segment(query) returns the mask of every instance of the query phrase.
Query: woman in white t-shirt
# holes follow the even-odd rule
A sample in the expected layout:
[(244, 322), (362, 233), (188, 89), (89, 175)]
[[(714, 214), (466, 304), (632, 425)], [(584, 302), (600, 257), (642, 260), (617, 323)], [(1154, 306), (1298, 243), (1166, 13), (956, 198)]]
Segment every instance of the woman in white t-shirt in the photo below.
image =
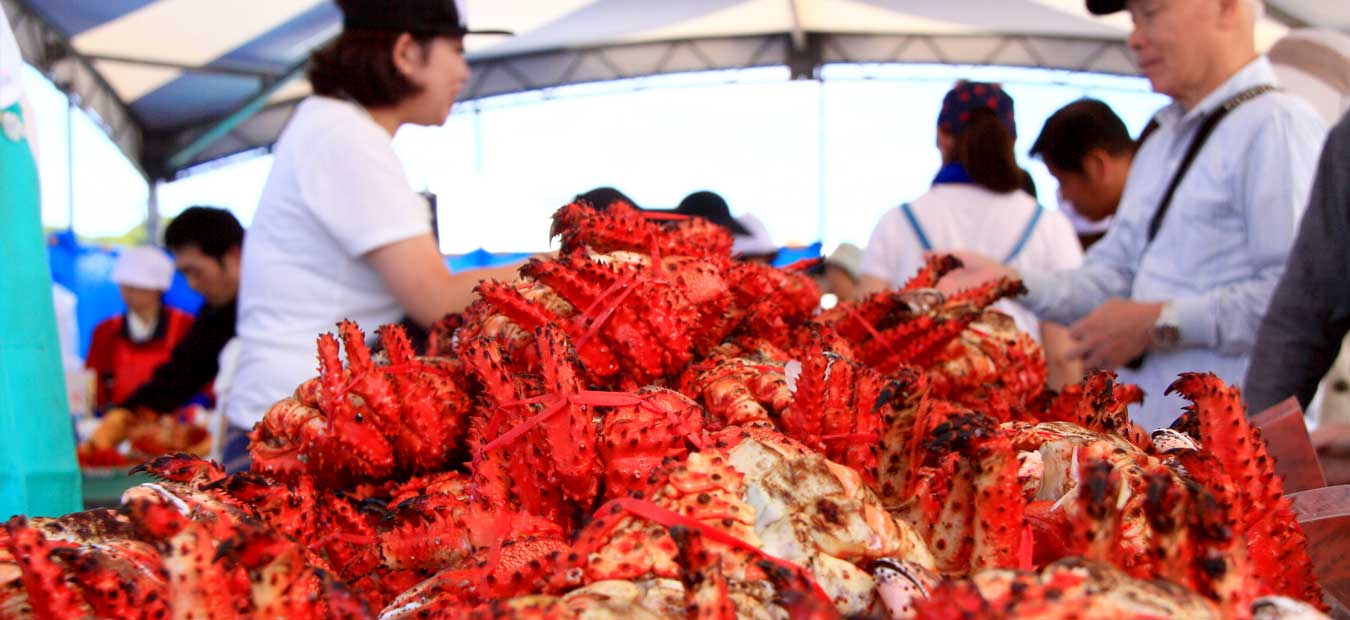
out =
[(246, 433), (270, 407), (316, 373), (315, 338), (343, 319), (353, 319), (370, 334), (380, 325), (408, 319), (424, 328), (471, 303), (473, 285), (485, 277), (509, 277), (510, 268), (451, 275), (434, 239), (429, 203), (412, 189), (390, 142), (403, 124), (443, 125), (470, 75), (463, 48), (464, 26), (453, 0), (338, 0), (344, 15), (344, 30), (336, 40), (313, 54), (308, 75), (316, 95), (302, 101), (276, 145), (274, 162), (243, 249), (237, 331), (240, 346), (235, 377), (226, 400), (230, 431), (222, 455), (232, 471), (247, 465)]
[[(862, 260), (862, 294), (898, 287), (917, 273), (928, 250), (974, 250), (1003, 258), (1009, 264), (1047, 270), (1074, 268), (1082, 262), (1082, 251), (1070, 223), (1061, 213), (1041, 208), (1032, 196), (1022, 190), (1024, 174), (1015, 162), (1014, 145), (1013, 100), (996, 84), (960, 82), (946, 96), (938, 119), (937, 142), (944, 163), (928, 193), (885, 214), (874, 229)], [(1014, 302), (1005, 300), (995, 307), (1013, 317), (1018, 326), (1039, 339), (1046, 353), (1051, 387), (1079, 380), (1080, 370), (1065, 354), (1070, 342), (1063, 326), (1038, 322), (1035, 316)]]

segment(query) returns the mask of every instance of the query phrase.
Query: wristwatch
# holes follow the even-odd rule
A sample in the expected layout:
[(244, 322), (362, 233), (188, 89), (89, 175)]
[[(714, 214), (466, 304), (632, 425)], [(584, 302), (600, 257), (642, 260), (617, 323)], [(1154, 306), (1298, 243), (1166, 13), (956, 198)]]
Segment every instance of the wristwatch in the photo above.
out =
[(1151, 338), (1151, 348), (1155, 350), (1168, 350), (1176, 348), (1180, 342), (1181, 336), (1175, 308), (1169, 301), (1163, 305), (1153, 327)]

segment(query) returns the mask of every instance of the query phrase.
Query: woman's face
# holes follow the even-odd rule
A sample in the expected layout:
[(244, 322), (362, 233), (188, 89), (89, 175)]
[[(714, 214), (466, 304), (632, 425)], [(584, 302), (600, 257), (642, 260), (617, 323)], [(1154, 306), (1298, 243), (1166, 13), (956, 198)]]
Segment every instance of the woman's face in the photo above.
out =
[(120, 292), (126, 307), (143, 320), (153, 320), (159, 313), (163, 291), (148, 289), (124, 284), (119, 286)]
[[(446, 121), (454, 103), (464, 88), (470, 76), (470, 70), (465, 58), (462, 38), (437, 37), (422, 45), (410, 40), (407, 54), (397, 64), (411, 82), (420, 88), (421, 92), (406, 100), (407, 122), (421, 125), (438, 126)], [(396, 49), (397, 56), (402, 50)]]

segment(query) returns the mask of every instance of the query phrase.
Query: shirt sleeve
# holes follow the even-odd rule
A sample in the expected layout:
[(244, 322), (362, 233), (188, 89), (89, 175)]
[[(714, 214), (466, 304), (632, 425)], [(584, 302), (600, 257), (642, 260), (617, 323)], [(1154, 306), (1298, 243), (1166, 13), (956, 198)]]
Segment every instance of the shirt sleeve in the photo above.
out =
[(171, 353), (170, 359), (156, 368), (151, 378), (123, 401), (122, 406), (131, 409), (145, 407), (160, 413), (170, 413), (181, 407), (204, 388), (217, 374), (219, 353), (234, 333), (235, 313), (232, 306), (227, 309), (205, 309)]
[(1105, 236), (1090, 248), (1079, 267), (1066, 270), (1022, 270), (1021, 275), (1028, 292), (1020, 301), (1042, 319), (1065, 325), (1071, 324), (1085, 316), (1111, 297), (1129, 297), (1136, 267), (1145, 245), (1145, 230), (1148, 214), (1142, 206), (1123, 205), (1121, 214)]
[(1076, 268), (1082, 266), (1084, 254), (1081, 243), (1068, 220), (1063, 214), (1057, 211), (1046, 210), (1042, 217), (1043, 235), (1046, 241), (1046, 251), (1043, 268), (1048, 271), (1057, 271)]
[(1244, 222), (1246, 241), (1245, 253), (1251, 269), (1251, 277), (1200, 293), (1172, 300), (1183, 346), (1213, 349), (1230, 356), (1252, 352), (1259, 325), (1285, 266), (1301, 214), (1305, 209), (1325, 130), (1310, 113), (1305, 121), (1285, 110), (1263, 125), (1244, 149), (1245, 156), (1231, 189)]
[(893, 287), (898, 286), (917, 272), (922, 262), (922, 252), (916, 236), (898, 208), (887, 210), (874, 229), (864, 253), (861, 269), (862, 274), (886, 279)]
[(362, 127), (346, 136), (340, 127), (324, 140), (314, 145), (312, 155), (300, 158), (298, 174), (299, 187), (305, 202), (349, 256), (361, 256), (382, 246), (430, 232), (430, 209), (427, 202), (410, 188), (402, 165), (394, 153), (387, 137), (378, 133), (379, 129)]
[(1272, 297), (1266, 315), (1260, 324), (1244, 388), (1251, 412), (1262, 411), (1293, 394), (1306, 409), (1321, 379), (1333, 364), (1343, 339), (1350, 329), (1350, 292), (1346, 289), (1344, 278), (1350, 271), (1350, 116), (1346, 116), (1330, 134), (1323, 149), (1307, 210), (1290, 254), (1286, 269)]

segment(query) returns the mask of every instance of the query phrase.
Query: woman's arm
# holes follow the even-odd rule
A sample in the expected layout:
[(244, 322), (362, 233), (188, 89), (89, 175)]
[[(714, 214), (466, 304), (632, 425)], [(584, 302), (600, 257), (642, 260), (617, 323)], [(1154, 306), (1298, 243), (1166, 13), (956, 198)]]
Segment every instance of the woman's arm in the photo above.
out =
[(1079, 382), (1084, 374), (1080, 360), (1070, 357), (1069, 352), (1073, 343), (1068, 329), (1064, 326), (1046, 321), (1040, 321), (1040, 326), (1042, 346), (1046, 359), (1049, 388), (1061, 390), (1064, 386)]
[(371, 250), (365, 256), (398, 301), (412, 321), (423, 327), (429, 327), (448, 313), (462, 311), (477, 298), (473, 289), (479, 281), (487, 279), (513, 280), (518, 264), (451, 274), (433, 236), (428, 233), (399, 241)]

